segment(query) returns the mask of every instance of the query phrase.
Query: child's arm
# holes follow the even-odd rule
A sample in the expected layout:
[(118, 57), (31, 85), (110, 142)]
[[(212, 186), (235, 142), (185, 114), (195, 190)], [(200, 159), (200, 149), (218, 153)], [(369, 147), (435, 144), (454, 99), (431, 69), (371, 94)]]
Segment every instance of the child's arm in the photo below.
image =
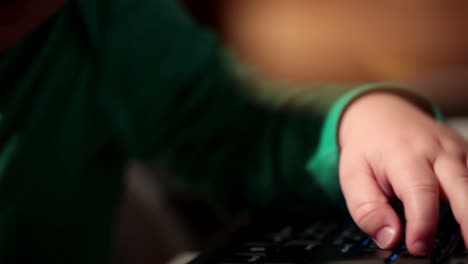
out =
[[(232, 61), (212, 35), (201, 30), (187, 18), (173, 1), (142, 0), (138, 1), (112, 1), (108, 25), (103, 50), (98, 52), (102, 56), (103, 82), (108, 83), (106, 77), (121, 85), (113, 87), (103, 84), (96, 94), (101, 111), (114, 129), (122, 148), (130, 155), (140, 158), (163, 160), (180, 180), (193, 188), (210, 194), (223, 204), (234, 207), (241, 205), (260, 206), (286, 204), (293, 200), (297, 204), (312, 201), (325, 192), (340, 190), (336, 179), (322, 187), (317, 182), (317, 177), (307, 173), (306, 164), (315, 154), (324, 118), (334, 101), (351, 88), (347, 86), (333, 85), (319, 85), (314, 89), (307, 90), (302, 88), (288, 90), (292, 86), (267, 84), (254, 79), (249, 73), (234, 68), (237, 64)], [(329, 169), (337, 180), (338, 152), (333, 153), (334, 162)], [(282, 111), (288, 108), (303, 108), (299, 114)]]

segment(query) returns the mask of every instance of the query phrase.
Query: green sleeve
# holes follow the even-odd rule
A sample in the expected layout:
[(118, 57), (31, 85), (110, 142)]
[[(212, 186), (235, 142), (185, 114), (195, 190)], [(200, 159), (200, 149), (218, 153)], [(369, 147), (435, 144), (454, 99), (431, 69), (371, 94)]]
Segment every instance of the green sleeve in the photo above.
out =
[[(330, 125), (322, 132), (322, 125), (337, 122), (336, 113), (340, 107), (331, 107), (345, 93), (361, 86), (331, 85), (316, 85), (308, 87), (301, 87), (284, 84), (267, 83), (257, 78), (255, 73), (237, 65), (211, 34), (197, 27), (173, 0), (152, 0), (130, 1), (111, 1), (101, 53), (103, 68), (100, 88), (97, 92), (97, 102), (123, 151), (132, 156), (142, 159), (156, 159), (168, 166), (178, 181), (194, 190), (208, 195), (230, 209), (261, 207), (272, 205), (280, 206), (290, 204), (301, 205), (325, 197), (326, 193), (334, 192), (338, 187), (335, 179), (325, 179), (316, 172), (323, 173), (324, 168), (315, 164), (327, 160), (328, 170), (337, 173), (338, 151), (330, 152), (337, 149), (336, 141), (327, 139), (336, 135), (336, 124)], [(323, 152), (333, 153), (329, 160), (323, 156)]]

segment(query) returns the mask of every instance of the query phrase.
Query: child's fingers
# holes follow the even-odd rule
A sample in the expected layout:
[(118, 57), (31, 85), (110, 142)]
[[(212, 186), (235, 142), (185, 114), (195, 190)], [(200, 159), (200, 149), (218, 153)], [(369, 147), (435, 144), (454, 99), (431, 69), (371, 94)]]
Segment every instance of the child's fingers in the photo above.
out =
[(437, 159), (434, 165), (434, 170), (438, 177), (441, 187), (445, 192), (454, 215), (461, 227), (465, 244), (468, 245), (468, 171), (464, 160), (466, 159), (447, 155), (443, 155)]
[(347, 205), (351, 215), (358, 226), (365, 232), (370, 235), (379, 246), (386, 249), (393, 248), (400, 240), (402, 230), (400, 220), (395, 212), (389, 203), (388, 199), (380, 189), (371, 170), (364, 159), (357, 159), (351, 160), (344, 154), (341, 159), (341, 183), (343, 193), (346, 199)]
[(402, 158), (400, 155), (393, 166), (388, 167), (388, 177), (397, 197), (403, 202), (405, 212), (406, 224), (406, 244), (409, 250), (412, 254), (421, 256), (429, 253), (432, 248), (432, 242), (437, 229), (439, 213), (439, 204), (440, 200), (439, 193), (439, 188), (437, 180), (429, 162), (423, 159), (417, 159), (406, 156)]

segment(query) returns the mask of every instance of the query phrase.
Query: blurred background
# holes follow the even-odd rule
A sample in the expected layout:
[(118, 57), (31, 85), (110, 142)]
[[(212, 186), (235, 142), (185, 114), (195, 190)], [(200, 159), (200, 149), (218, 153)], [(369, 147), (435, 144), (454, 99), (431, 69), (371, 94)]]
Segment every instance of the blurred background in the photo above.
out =
[[(468, 84), (468, 21), (467, 17), (468, 1), (458, 0), (394, 0), (390, 1), (362, 0), (358, 1), (316, 0), (179, 0), (201, 25), (217, 32), (221, 40), (230, 48), (236, 51), (243, 60), (256, 67), (262, 75), (271, 79), (296, 81), (301, 83), (320, 82), (340, 82), (345, 83), (386, 81), (407, 83), (431, 95), (448, 113), (462, 115), (468, 112), (465, 91)], [(189, 196), (165, 181), (164, 173), (157, 166), (132, 162), (130, 166), (127, 197), (122, 209), (116, 253), (116, 263), (164, 263), (181, 251), (203, 247), (208, 245), (222, 235), (218, 230), (228, 230), (233, 223), (214, 214), (209, 203), (201, 197)]]

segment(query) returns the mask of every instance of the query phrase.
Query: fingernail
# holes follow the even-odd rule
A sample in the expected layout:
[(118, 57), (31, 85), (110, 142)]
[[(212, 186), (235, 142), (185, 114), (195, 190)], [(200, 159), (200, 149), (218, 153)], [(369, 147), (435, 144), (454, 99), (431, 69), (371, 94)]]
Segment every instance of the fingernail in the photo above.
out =
[(389, 226), (386, 226), (378, 231), (375, 238), (375, 241), (380, 248), (384, 249), (388, 247), (392, 242), (394, 238), (395, 234), (395, 229)]
[(429, 245), (429, 244), (424, 242), (420, 240), (413, 244), (413, 250), (416, 252), (423, 254), (423, 255), (429, 253), (430, 250)]

